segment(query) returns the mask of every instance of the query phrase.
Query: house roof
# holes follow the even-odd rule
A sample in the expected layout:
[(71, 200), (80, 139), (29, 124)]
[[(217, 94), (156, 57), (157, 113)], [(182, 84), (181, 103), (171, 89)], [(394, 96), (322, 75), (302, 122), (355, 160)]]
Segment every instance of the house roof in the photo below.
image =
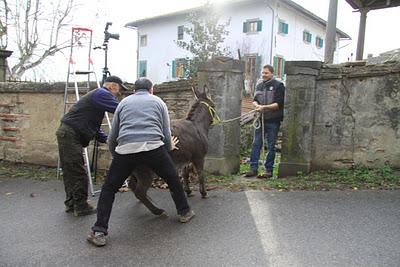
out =
[[(157, 16), (141, 19), (127, 23), (124, 27), (139, 27), (139, 26), (160, 20), (176, 17), (185, 16), (193, 12), (203, 11), (202, 10), (204, 6), (199, 6), (201, 7), (197, 7)], [(326, 27), (327, 23), (324, 19), (321, 18), (304, 8), (298, 4), (290, 0), (280, 0), (280, 1), (296, 10), (307, 17), (325, 27)], [(265, 0), (232, 0), (225, 4), (231, 6), (238, 5), (248, 3), (261, 2), (265, 2)], [(337, 33), (341, 39), (352, 39), (349, 35), (337, 28)], [(396, 0), (396, 1), (400, 1), (400, 0)]]
[(347, 3), (354, 9), (358, 9), (367, 8), (371, 10), (386, 8), (400, 6), (400, 0), (352, 0), (346, 0)]

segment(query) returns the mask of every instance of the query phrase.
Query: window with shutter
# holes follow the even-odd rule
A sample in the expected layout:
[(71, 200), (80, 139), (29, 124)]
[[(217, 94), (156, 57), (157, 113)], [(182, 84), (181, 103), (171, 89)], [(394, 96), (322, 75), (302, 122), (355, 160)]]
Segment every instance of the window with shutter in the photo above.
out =
[(279, 56), (275, 56), (274, 59), (274, 66), (273, 64), (274, 70), (274, 75), (276, 78), (283, 79), (284, 77), (284, 71), (285, 59), (283, 57)]
[(306, 43), (311, 43), (312, 38), (312, 34), (309, 32), (305, 30), (303, 32), (303, 41)]
[(262, 20), (258, 19), (250, 19), (244, 22), (243, 23), (243, 32), (246, 33), (256, 33), (262, 31)]
[(278, 33), (284, 34), (288, 34), (288, 29), (289, 25), (284, 21), (283, 20), (279, 20), (278, 31)]
[(322, 48), (323, 46), (323, 39), (319, 36), (316, 37), (316, 42), (315, 43), (317, 48)]

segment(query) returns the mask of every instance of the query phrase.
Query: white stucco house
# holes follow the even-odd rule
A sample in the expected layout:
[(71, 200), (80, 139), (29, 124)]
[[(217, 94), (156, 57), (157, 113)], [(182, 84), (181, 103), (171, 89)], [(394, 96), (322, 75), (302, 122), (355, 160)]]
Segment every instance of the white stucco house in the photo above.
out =
[[(246, 63), (245, 77), (246, 83), (246, 88), (253, 88), (255, 82), (260, 75), (261, 65), (270, 64), (275, 67), (275, 78), (284, 79), (284, 65), (286, 60), (324, 60), (326, 26), (327, 22), (294, 2), (289, 0), (234, 0), (228, 2), (219, 10), (221, 14), (221, 23), (230, 20), (230, 24), (225, 28), (230, 32), (223, 44), (237, 59), (239, 53)], [(148, 77), (156, 83), (184, 78), (185, 73), (183, 61), (192, 58), (191, 53), (177, 46), (176, 40), (188, 40), (189, 36), (184, 35), (183, 26), (190, 26), (186, 18), (192, 12), (201, 11), (202, 7), (172, 13), (138, 20), (127, 23), (125, 27), (133, 27), (138, 30), (138, 77)], [(350, 39), (349, 35), (337, 29), (336, 40), (337, 45), (343, 39)], [(338, 62), (338, 49), (335, 50), (334, 62)]]

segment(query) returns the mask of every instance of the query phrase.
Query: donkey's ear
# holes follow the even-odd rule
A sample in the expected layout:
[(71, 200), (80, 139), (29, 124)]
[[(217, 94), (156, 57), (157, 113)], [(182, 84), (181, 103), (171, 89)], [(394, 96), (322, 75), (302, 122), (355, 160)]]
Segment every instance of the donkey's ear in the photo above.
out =
[(196, 89), (192, 86), (191, 88), (194, 95), (196, 99), (196, 101), (199, 97), (198, 98), (198, 93)]
[(210, 100), (211, 100), (211, 96), (209, 92), (209, 87), (208, 89), (207, 85), (204, 85), (203, 89), (204, 87), (204, 94), (206, 97), (207, 98)]

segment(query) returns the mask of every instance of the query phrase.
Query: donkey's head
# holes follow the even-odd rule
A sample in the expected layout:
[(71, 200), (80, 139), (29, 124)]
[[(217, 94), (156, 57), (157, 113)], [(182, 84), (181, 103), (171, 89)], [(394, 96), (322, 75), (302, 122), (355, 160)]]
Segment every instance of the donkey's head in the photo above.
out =
[(193, 93), (196, 98), (196, 102), (192, 106), (188, 114), (187, 119), (194, 121), (199, 120), (203, 121), (207, 120), (208, 125), (215, 124), (219, 122), (219, 118), (215, 110), (215, 105), (211, 98), (208, 87), (204, 84), (203, 91), (204, 92), (200, 92), (193, 87), (192, 88)]

